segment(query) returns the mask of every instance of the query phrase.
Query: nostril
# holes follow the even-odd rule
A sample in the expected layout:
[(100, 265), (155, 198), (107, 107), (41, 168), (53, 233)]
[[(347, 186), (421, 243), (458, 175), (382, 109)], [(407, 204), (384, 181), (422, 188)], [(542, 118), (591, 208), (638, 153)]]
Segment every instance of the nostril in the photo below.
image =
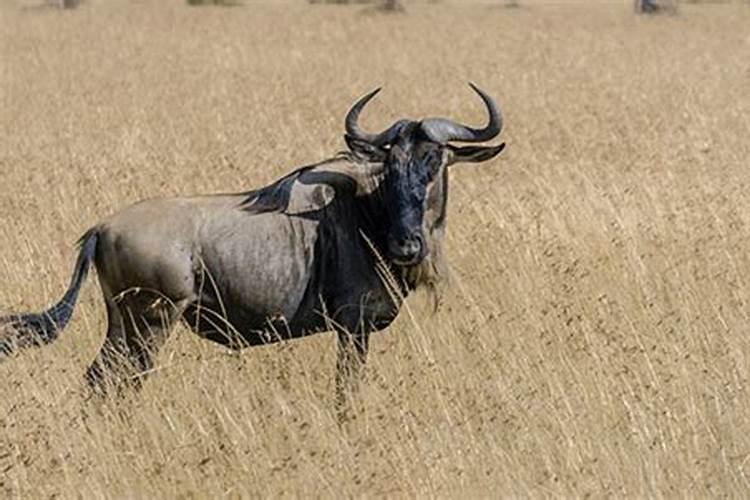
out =
[(420, 234), (416, 234), (414, 237), (414, 239), (416, 243), (420, 250), (424, 247), (424, 240), (422, 235)]
[(421, 243), (419, 239), (415, 237), (407, 239), (404, 245), (404, 248), (407, 254), (412, 255), (417, 255), (421, 250)]
[(421, 239), (417, 236), (410, 236), (400, 241), (400, 250), (402, 255), (406, 257), (412, 258), (417, 256), (421, 254), (422, 248), (422, 244)]
[(400, 259), (411, 261), (421, 256), (423, 251), (423, 240), (420, 234), (415, 234), (404, 237), (393, 237), (389, 238), (389, 245), (391, 254)]

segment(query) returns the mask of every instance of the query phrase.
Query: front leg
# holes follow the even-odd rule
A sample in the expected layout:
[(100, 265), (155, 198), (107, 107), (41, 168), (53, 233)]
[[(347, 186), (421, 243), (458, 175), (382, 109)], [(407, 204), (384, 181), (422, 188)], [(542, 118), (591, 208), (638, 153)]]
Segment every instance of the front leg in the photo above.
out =
[[(396, 317), (401, 303), (400, 298), (395, 299), (381, 283), (381, 278), (374, 274), (351, 278), (351, 282), (359, 282), (367, 285), (356, 291), (349, 290), (343, 300), (332, 301), (332, 307), (328, 309), (334, 312), (327, 324), (333, 327), (337, 334), (336, 407), (337, 413), (340, 421), (346, 418), (352, 409), (353, 397), (357, 395), (361, 374), (367, 359), (370, 334), (387, 328)], [(348, 286), (344, 284), (339, 288), (346, 290)]]
[(347, 414), (358, 391), (362, 369), (367, 359), (369, 340), (369, 332), (363, 331), (352, 333), (343, 329), (337, 329), (337, 354), (336, 377), (336, 410), (339, 421), (346, 420)]

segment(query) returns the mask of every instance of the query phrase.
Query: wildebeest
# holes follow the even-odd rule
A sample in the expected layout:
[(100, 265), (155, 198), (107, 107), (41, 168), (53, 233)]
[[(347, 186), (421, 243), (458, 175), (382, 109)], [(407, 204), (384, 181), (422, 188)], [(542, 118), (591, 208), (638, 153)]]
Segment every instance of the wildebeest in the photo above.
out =
[[(472, 84), (485, 105), (490, 119), (484, 128), (476, 129), (446, 119), (400, 120), (380, 133), (367, 133), (358, 126), (359, 114), (380, 89), (371, 92), (354, 104), (345, 120), (347, 150), (330, 159), (296, 170), (266, 187), (242, 193), (146, 200), (131, 206), (101, 221), (83, 235), (69, 288), (59, 302), (43, 312), (8, 316), (0, 320), (10, 332), (0, 343), (0, 354), (5, 356), (23, 348), (51, 343), (68, 323), (91, 262), (95, 264), (107, 311), (108, 327), (103, 347), (87, 371), (87, 382), (98, 392), (130, 385), (139, 386), (144, 375), (153, 367), (153, 357), (176, 321), (182, 320), (201, 337), (237, 349), (335, 329), (338, 340), (336, 382), (338, 402), (356, 381), (367, 354), (369, 333), (386, 328), (398, 314), (404, 296), (419, 286), (432, 286), (440, 279), (443, 266), (442, 241), (446, 223), (449, 166), (459, 162), (483, 162), (495, 157), (505, 146), (453, 146), (451, 142), (482, 143), (496, 137), (502, 129), (502, 117), (493, 99)], [(383, 279), (383, 269), (395, 284), (394, 292)]]

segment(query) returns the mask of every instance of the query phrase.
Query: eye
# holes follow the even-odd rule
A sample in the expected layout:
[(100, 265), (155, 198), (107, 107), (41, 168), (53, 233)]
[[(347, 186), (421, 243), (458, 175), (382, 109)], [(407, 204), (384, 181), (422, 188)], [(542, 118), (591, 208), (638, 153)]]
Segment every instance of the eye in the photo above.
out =
[(431, 163), (430, 169), (431, 177), (432, 177), (436, 176), (439, 172), (441, 167), (441, 163), (439, 161), (435, 161)]
[(441, 166), (440, 156), (433, 152), (426, 154), (425, 161), (428, 166), (428, 170), (430, 179), (433, 179), (439, 173)]

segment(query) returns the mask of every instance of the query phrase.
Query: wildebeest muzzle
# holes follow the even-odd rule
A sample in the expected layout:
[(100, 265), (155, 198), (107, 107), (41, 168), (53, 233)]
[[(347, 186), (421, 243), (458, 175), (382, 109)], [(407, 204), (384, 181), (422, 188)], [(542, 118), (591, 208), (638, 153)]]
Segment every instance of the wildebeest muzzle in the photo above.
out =
[(402, 266), (411, 266), (419, 264), (426, 256), (427, 250), (421, 230), (409, 233), (401, 232), (389, 236), (388, 241), (388, 252), (391, 259), (395, 264)]

